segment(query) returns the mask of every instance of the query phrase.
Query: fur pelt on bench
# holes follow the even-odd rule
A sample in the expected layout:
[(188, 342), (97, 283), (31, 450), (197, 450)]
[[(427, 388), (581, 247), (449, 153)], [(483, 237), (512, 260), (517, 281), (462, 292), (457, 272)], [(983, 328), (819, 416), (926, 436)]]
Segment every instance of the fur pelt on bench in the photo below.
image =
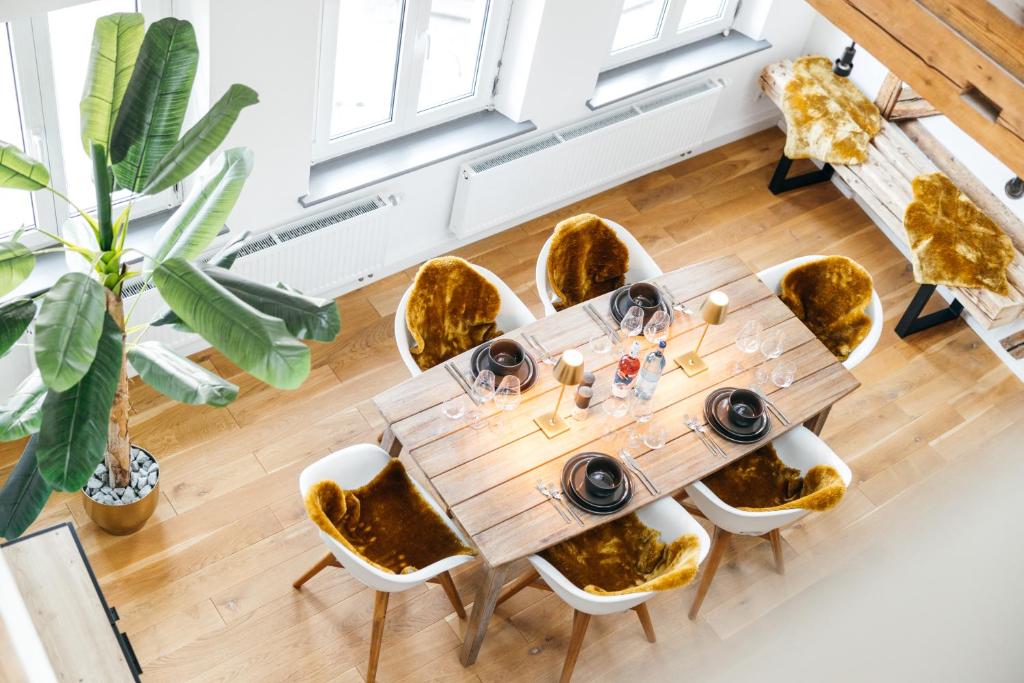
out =
[(601, 595), (619, 595), (640, 592), (666, 590), (684, 586), (696, 576), (699, 553), (699, 538), (695, 535), (685, 535), (666, 543), (661, 541), (659, 532), (644, 525), (634, 513), (589, 530), (542, 552), (541, 556), (549, 562), (576, 586), (588, 592)]
[(619, 288), (625, 283), (625, 274), (629, 269), (629, 253), (627, 245), (620, 240), (613, 229), (597, 216), (592, 214), (582, 214), (564, 220), (557, 224), (550, 246), (546, 267), (548, 280), (558, 300), (553, 303), (557, 310), (570, 307)]

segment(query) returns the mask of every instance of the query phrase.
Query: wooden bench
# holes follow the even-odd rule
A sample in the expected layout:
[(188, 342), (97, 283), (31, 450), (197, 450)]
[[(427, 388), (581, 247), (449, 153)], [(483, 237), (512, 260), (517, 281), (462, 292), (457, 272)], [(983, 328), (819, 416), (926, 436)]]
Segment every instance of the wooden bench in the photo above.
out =
[[(958, 317), (961, 308), (986, 329), (1008, 324), (1024, 317), (1024, 225), (977, 181), (969, 187), (948, 172), (947, 168), (941, 168), (895, 123), (883, 120), (882, 129), (871, 141), (867, 162), (857, 165), (830, 165), (810, 177), (811, 181), (828, 179), (833, 171), (875, 216), (883, 229), (905, 255), (909, 255), (909, 241), (903, 226), (903, 217), (908, 204), (912, 199), (912, 181), (916, 176), (942, 170), (1008, 234), (1018, 253), (1006, 272), (1010, 287), (1009, 295), (1004, 296), (982, 289), (949, 287), (955, 301), (927, 324), (916, 326), (912, 324), (936, 287), (923, 285), (897, 330), (903, 336), (936, 323)], [(763, 70), (760, 79), (761, 88), (781, 110), (782, 89), (791, 76), (792, 63), (788, 60), (771, 64)], [(788, 165), (779, 163), (784, 172)], [(977, 196), (988, 192), (988, 197)]]

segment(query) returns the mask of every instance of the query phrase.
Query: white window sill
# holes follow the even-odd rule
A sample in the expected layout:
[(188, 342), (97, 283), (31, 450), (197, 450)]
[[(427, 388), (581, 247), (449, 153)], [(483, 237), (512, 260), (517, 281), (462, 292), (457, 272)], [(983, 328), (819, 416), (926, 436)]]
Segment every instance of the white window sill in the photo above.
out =
[(518, 123), (495, 111), (482, 111), (315, 164), (310, 171), (309, 192), (298, 199), (301, 206), (308, 208), (409, 172), (534, 131), (537, 127), (530, 121)]
[(593, 110), (619, 103), (633, 96), (672, 82), (690, 77), (701, 72), (773, 47), (767, 40), (755, 40), (734, 29), (727, 35), (717, 35), (600, 73), (594, 93), (586, 105)]

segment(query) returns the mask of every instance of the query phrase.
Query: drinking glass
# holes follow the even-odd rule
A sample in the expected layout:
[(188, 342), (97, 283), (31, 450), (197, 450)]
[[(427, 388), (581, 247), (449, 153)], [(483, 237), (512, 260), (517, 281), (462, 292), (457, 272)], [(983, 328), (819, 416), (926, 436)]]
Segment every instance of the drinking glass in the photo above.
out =
[(760, 349), (766, 361), (780, 357), (783, 352), (783, 335), (781, 329), (774, 329), (766, 332), (762, 335)]
[(604, 355), (610, 352), (612, 348), (612, 342), (608, 335), (602, 332), (600, 332), (591, 337), (589, 343), (591, 350), (600, 355)]
[(648, 399), (642, 399), (634, 396), (631, 407), (631, 414), (637, 422), (642, 423), (649, 421), (653, 416), (652, 400)]
[(644, 324), (644, 314), (642, 309), (636, 305), (630, 307), (620, 322), (620, 329), (624, 332), (626, 337), (637, 336), (641, 334)]
[(645, 338), (653, 345), (657, 345), (658, 343), (667, 339), (668, 330), (671, 322), (668, 314), (663, 310), (658, 310), (653, 314), (643, 330)]
[[(760, 339), (763, 328), (762, 324), (756, 320), (750, 320), (745, 323), (736, 338), (735, 342), (737, 347), (745, 354), (752, 354), (758, 352), (760, 345)], [(733, 367), (734, 374), (738, 374), (743, 371), (743, 365), (741, 361), (737, 360)]]
[(646, 446), (654, 451), (664, 446), (667, 440), (667, 429), (661, 424), (657, 422), (652, 422), (647, 427), (643, 436), (643, 441)]
[(438, 423), (437, 428), (437, 432), (439, 435), (447, 432), (450, 424), (454, 423), (463, 417), (466, 412), (465, 405), (464, 395), (461, 394), (442, 401), (442, 412), (450, 422), (447, 423), (443, 421)]
[(518, 407), (521, 401), (521, 389), (519, 377), (508, 375), (503, 377), (494, 395), (494, 399), (496, 406), (500, 409), (499, 420), (499, 428), (504, 428), (505, 420), (505, 413), (513, 410)]
[(613, 419), (624, 416), (629, 411), (629, 403), (628, 398), (609, 395), (602, 404), (602, 409), (606, 416), (605, 427), (605, 434), (607, 435), (613, 431)]
[(796, 366), (792, 361), (780, 360), (771, 372), (771, 380), (778, 388), (786, 388), (793, 384), (795, 380)]
[(477, 430), (485, 427), (484, 414), (480, 407), (495, 397), (495, 383), (496, 379), (494, 373), (490, 370), (482, 370), (477, 376), (472, 385), (472, 392), (481, 402), (469, 411), (468, 416), (470, 427)]

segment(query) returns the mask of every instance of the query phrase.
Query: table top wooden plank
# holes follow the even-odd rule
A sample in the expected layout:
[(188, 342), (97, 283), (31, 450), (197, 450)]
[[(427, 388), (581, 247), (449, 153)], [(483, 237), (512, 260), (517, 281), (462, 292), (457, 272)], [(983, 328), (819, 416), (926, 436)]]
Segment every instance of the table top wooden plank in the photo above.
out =
[[(584, 450), (616, 453), (633, 423), (633, 417), (608, 418), (601, 407), (608, 396), (618, 354), (595, 355), (588, 342), (599, 330), (579, 305), (505, 334), (521, 342), (524, 333), (536, 335), (553, 353), (576, 347), (583, 353), (586, 368), (598, 376), (589, 420), (571, 423), (571, 430), (548, 440), (532, 420), (553, 407), (559, 388), (547, 365), (540, 365), (540, 376), (517, 409), (506, 414), (501, 427), (493, 403), (483, 407), (490, 426), (480, 430), (470, 429), (465, 421), (447, 420), (440, 411), (442, 400), (462, 393), (443, 368), (435, 368), (379, 395), (374, 400), (421, 475), (492, 565), (514, 560), (580, 533), (579, 525), (566, 525), (534, 487), (537, 480), (558, 482), (565, 460)], [(730, 295), (730, 313), (724, 324), (710, 327), (701, 350), (710, 370), (690, 379), (670, 359), (694, 348), (704, 325), (699, 319), (677, 314), (670, 329), (667, 352), (669, 360), (653, 400), (655, 418), (669, 431), (666, 447), (637, 456), (646, 472), (667, 496), (757, 448), (760, 444), (735, 444), (718, 439), (729, 457), (712, 455), (682, 421), (685, 414), (702, 417), (704, 400), (710, 390), (723, 386), (748, 386), (761, 354), (744, 354), (735, 346), (735, 338), (746, 321), (758, 319), (769, 329), (783, 331), (784, 357), (797, 367), (797, 381), (787, 389), (764, 388), (795, 425), (816, 415), (860, 384), (740, 259), (729, 256), (668, 272), (654, 280), (669, 287), (677, 299), (696, 309), (711, 290), (722, 289)], [(631, 503), (614, 516), (583, 515), (588, 528), (627, 513), (653, 499), (636, 480)], [(609, 294), (590, 301), (606, 317)], [(776, 422), (766, 442), (790, 428)], [(469, 353), (454, 359), (464, 370), (468, 368)], [(566, 400), (560, 412), (564, 415), (571, 413), (571, 401)], [(736, 375), (734, 367), (738, 360), (745, 369)]]

